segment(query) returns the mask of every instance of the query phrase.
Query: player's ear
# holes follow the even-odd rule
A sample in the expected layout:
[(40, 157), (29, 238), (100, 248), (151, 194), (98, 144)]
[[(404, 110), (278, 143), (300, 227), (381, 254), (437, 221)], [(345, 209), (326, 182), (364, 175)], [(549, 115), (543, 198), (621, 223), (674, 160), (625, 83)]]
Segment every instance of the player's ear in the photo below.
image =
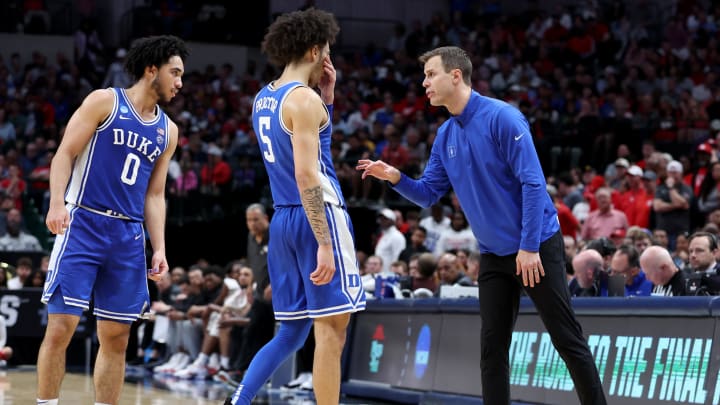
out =
[(158, 70), (158, 68), (154, 65), (150, 65), (152, 66), (147, 66), (145, 69), (145, 73), (150, 75), (153, 79), (157, 76)]

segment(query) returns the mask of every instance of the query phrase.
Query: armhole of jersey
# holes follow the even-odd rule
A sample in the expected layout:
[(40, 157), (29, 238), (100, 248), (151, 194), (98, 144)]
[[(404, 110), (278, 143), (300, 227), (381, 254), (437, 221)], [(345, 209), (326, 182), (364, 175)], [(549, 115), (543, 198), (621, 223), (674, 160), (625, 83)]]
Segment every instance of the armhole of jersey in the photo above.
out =
[(100, 131), (107, 128), (114, 120), (119, 107), (119, 103), (117, 91), (113, 88), (108, 88), (112, 91), (114, 98), (112, 111), (109, 114), (98, 126), (96, 131)]
[(283, 114), (283, 106), (285, 100), (291, 92), (300, 87), (307, 87), (299, 83), (297, 83), (287, 90), (280, 102), (278, 107), (279, 109), (278, 119), (281, 127), (283, 131), (291, 137), (293, 136), (292, 131), (287, 128), (284, 123)]
[(322, 131), (326, 129), (331, 123), (332, 116), (331, 118), (330, 115), (330, 114), (328, 109), (324, 102), (322, 102), (323, 109), (325, 110), (327, 118), (325, 123), (324, 124), (320, 126), (319, 131)]

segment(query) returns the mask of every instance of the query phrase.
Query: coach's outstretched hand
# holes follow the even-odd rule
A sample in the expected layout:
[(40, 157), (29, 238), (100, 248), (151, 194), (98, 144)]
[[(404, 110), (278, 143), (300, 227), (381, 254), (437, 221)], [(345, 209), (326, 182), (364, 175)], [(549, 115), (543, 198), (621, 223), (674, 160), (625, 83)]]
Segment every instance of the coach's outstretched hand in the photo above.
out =
[(393, 185), (398, 183), (402, 177), (400, 171), (396, 168), (380, 160), (374, 161), (366, 159), (360, 159), (356, 167), (356, 170), (363, 171), (362, 175), (362, 179), (364, 179), (369, 175), (377, 178), (381, 180), (386, 180), (392, 183)]

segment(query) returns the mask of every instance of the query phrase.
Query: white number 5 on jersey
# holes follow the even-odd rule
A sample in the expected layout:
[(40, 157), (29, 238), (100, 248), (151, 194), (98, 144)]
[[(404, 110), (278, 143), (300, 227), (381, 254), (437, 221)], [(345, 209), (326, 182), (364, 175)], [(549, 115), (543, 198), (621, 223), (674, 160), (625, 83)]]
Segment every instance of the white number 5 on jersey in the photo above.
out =
[(270, 129), (271, 118), (267, 116), (261, 116), (258, 121), (259, 123), (259, 133), (262, 143), (266, 145), (268, 149), (263, 152), (264, 159), (271, 163), (275, 163), (275, 157), (273, 152), (271, 140), (266, 134)]

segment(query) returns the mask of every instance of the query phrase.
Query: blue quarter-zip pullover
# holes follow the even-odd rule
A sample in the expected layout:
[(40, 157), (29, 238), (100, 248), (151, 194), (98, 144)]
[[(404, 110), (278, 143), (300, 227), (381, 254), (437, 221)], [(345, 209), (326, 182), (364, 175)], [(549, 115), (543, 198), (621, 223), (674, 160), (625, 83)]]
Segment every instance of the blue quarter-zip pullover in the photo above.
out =
[(446, 121), (438, 130), (428, 163), (421, 178), (415, 181), (402, 173), (400, 181), (394, 186), (395, 190), (416, 204), (425, 207), (432, 205), (448, 192), (452, 185), (482, 252), (503, 256), (517, 253), (521, 249), (532, 252), (538, 252), (540, 243), (548, 239), (559, 230), (557, 212), (546, 190), (546, 183), (533, 142), (528, 123), (520, 111), (505, 102), (483, 96), (473, 90), (470, 98), (462, 113)]

